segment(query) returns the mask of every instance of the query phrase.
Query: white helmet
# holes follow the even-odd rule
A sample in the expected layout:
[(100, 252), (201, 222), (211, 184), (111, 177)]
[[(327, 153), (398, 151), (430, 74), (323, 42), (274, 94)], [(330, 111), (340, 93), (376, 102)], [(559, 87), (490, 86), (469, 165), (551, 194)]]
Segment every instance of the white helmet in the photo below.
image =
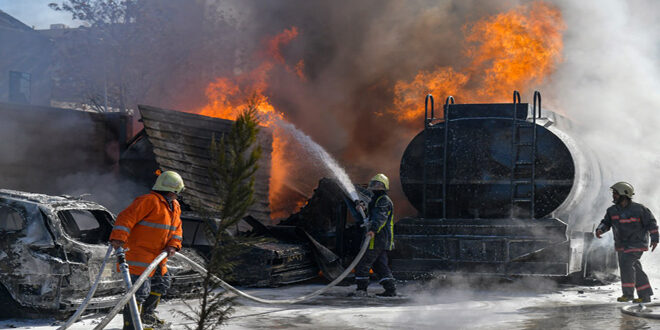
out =
[(182, 177), (177, 173), (173, 171), (166, 171), (161, 174), (157, 178), (155, 183), (152, 188), (152, 190), (157, 191), (164, 191), (173, 192), (179, 194), (184, 188), (184, 183)]

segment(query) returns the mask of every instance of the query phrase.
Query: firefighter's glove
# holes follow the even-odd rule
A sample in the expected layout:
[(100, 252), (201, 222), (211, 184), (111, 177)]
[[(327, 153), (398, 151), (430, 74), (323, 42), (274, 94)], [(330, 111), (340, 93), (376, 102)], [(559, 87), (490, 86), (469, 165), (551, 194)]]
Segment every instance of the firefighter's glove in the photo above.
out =
[(110, 240), (110, 244), (112, 245), (115, 250), (121, 247), (125, 244), (125, 242), (118, 240)]
[(367, 205), (364, 201), (360, 200), (355, 200), (355, 208), (358, 213), (363, 217), (365, 217), (365, 219), (362, 219), (364, 223), (365, 222), (367, 221), (366, 216), (367, 209)]
[(369, 228), (370, 224), (370, 220), (367, 216), (367, 218), (365, 218), (363, 222), (360, 225), (360, 227), (364, 227)]
[(597, 229), (595, 234), (597, 238), (599, 238), (600, 239), (603, 233), (603, 231), (599, 229)]
[(650, 244), (651, 250), (652, 253), (656, 248), (658, 244), (658, 242), (651, 242)]
[(366, 235), (370, 237), (370, 238), (374, 238), (375, 234), (373, 231), (368, 231)]
[(172, 246), (168, 246), (163, 250), (168, 253), (168, 257), (170, 257), (174, 256), (177, 251), (178, 250), (174, 247)]
[(361, 210), (364, 212), (366, 212), (367, 206), (365, 202), (361, 200), (357, 200), (355, 201), (356, 209)]

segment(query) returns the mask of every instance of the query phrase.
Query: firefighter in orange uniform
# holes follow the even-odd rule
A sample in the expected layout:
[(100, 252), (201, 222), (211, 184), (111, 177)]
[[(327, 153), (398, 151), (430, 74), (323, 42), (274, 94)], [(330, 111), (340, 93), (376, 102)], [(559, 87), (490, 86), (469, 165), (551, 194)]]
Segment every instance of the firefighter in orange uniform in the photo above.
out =
[[(163, 251), (167, 251), (169, 257), (182, 248), (182, 223), (180, 218), (181, 210), (176, 195), (183, 190), (184, 184), (180, 175), (172, 171), (165, 171), (157, 179), (150, 193), (136, 198), (129, 207), (122, 211), (118, 216), (110, 236), (110, 242), (115, 248), (122, 247), (127, 248), (126, 257), (132, 282), (135, 282), (150, 263)], [(144, 324), (157, 327), (164, 325), (164, 321), (156, 317), (155, 310), (160, 300), (161, 295), (165, 294), (171, 285), (171, 279), (167, 271), (166, 257), (150, 275), (150, 280), (144, 282), (135, 295), (138, 303), (141, 307), (141, 319)], [(133, 329), (133, 325), (129, 305), (124, 307), (124, 329)]]

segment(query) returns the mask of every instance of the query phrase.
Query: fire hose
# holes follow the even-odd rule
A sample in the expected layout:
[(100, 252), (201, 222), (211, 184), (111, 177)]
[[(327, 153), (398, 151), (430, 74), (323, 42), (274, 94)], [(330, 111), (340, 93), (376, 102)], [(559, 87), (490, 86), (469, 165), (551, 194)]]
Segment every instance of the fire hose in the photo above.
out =
[[(317, 296), (325, 292), (339, 283), (346, 277), (362, 258), (368, 247), (371, 239), (369, 236), (366, 236), (364, 241), (358, 254), (347, 268), (336, 278), (330, 283), (324, 287), (318, 290), (306, 295), (291, 299), (274, 300), (255, 297), (239, 290), (230, 285), (214, 275), (212, 275), (212, 279), (219, 283), (222, 288), (244, 298), (257, 302), (265, 304), (294, 304)], [(207, 275), (207, 270), (184, 255), (176, 252), (176, 256), (181, 258), (190, 264), (195, 270), (204, 275)]]
[(105, 327), (124, 306), (130, 299), (134, 298), (135, 293), (141, 286), (151, 273), (162, 260), (167, 256), (168, 252), (161, 252), (143, 272), (137, 280), (119, 301), (106, 317), (93, 329), (96, 330), (100, 330), (105, 328)]
[[(122, 247), (119, 247), (116, 249), (118, 262), (126, 287), (129, 292), (132, 287), (131, 274), (130, 276), (129, 266), (126, 259), (125, 253), (127, 250)], [(135, 295), (131, 295), (129, 302), (131, 317), (134, 330), (142, 330), (143, 327), (140, 315), (140, 311), (136, 300)]]
[(637, 304), (628, 305), (621, 307), (622, 313), (633, 316), (652, 319), (660, 319), (660, 314), (656, 308), (654, 311), (654, 307), (659, 307), (660, 303), (643, 303)]
[(97, 288), (105, 268), (106, 263), (110, 256), (114, 248), (110, 245), (107, 250), (106, 254), (104, 258), (98, 274), (86, 297), (73, 315), (68, 319), (66, 323), (56, 330), (64, 330), (71, 326), (79, 318), (86, 308), (94, 294)]
[[(224, 289), (246, 299), (265, 304), (291, 304), (307, 300), (319, 295), (325, 292), (339, 283), (348, 275), (361, 259), (365, 253), (372, 237), (366, 236), (362, 244), (360, 251), (349, 265), (341, 274), (325, 287), (306, 295), (291, 299), (274, 300), (255, 297), (239, 290), (230, 285), (213, 274), (211, 278), (218, 283)], [(134, 299), (134, 294), (140, 287), (159, 263), (167, 256), (167, 252), (163, 252), (156, 257), (119, 301), (106, 317), (93, 330), (99, 330), (104, 328), (124, 306), (129, 300)], [(88, 294), (74, 314), (66, 323), (56, 330), (64, 330), (71, 326), (80, 316), (84, 311), (96, 290), (106, 263), (112, 251), (113, 247), (109, 246), (98, 275)], [(206, 276), (207, 270), (202, 266), (198, 264), (184, 255), (177, 252), (176, 256), (187, 262), (199, 273)], [(365, 218), (362, 210), (358, 209), (361, 215)]]
[[(292, 304), (310, 299), (325, 292), (339, 283), (346, 277), (362, 258), (369, 245), (370, 237), (366, 236), (362, 244), (360, 251), (346, 269), (336, 278), (332, 282), (320, 289), (311, 293), (297, 298), (277, 300), (265, 299), (252, 296), (237, 289), (216, 276), (212, 274), (212, 279), (218, 283), (224, 289), (246, 299), (265, 304)], [(121, 298), (115, 306), (110, 312), (93, 330), (104, 329), (107, 325), (133, 296), (156, 266), (167, 256), (167, 252), (162, 252), (144, 271), (133, 285)], [(109, 246), (100, 271), (94, 284), (91, 288), (86, 298), (69, 320), (56, 330), (64, 330), (71, 326), (80, 316), (84, 311), (87, 306), (97, 287), (101, 277), (102, 271), (112, 251), (112, 246)], [(176, 256), (189, 263), (195, 270), (203, 275), (207, 275), (207, 270), (203, 267), (181, 253), (176, 253)]]
[[(368, 247), (371, 238), (367, 235), (358, 254), (351, 263), (340, 276), (324, 287), (307, 295), (291, 299), (274, 300), (258, 298), (243, 292), (237, 289), (225, 282), (221, 279), (213, 275), (212, 279), (219, 283), (224, 289), (244, 298), (257, 302), (265, 304), (292, 304), (310, 299), (323, 293), (336, 285), (346, 277), (362, 258)], [(131, 298), (146, 279), (151, 272), (165, 257), (167, 253), (163, 252), (153, 261), (141, 275), (128, 292), (124, 295), (110, 312), (93, 330), (101, 330), (107, 325)], [(176, 256), (187, 262), (198, 272), (204, 275), (207, 275), (207, 270), (184, 255), (177, 252)]]

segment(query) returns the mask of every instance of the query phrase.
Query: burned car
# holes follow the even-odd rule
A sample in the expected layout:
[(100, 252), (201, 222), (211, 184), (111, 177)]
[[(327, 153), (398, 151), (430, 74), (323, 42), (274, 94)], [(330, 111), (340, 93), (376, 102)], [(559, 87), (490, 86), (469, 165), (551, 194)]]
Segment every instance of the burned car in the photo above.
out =
[[(0, 317), (30, 316), (46, 313), (64, 316), (74, 311), (84, 299), (99, 271), (103, 272), (97, 291), (88, 308), (92, 310), (113, 307), (125, 289), (121, 274), (116, 271), (115, 258), (111, 257), (104, 269), (100, 269), (108, 247), (107, 242), (115, 219), (112, 213), (97, 203), (67, 196), (52, 196), (8, 190), (0, 190), (0, 269)], [(174, 258), (167, 264), (173, 276), (173, 293), (189, 292), (202, 278), (189, 267)], [(194, 251), (186, 251), (187, 255), (195, 256)]]
[[(243, 240), (241, 244), (242, 248), (230, 260), (233, 265), (231, 278), (226, 279), (232, 283), (244, 286), (271, 287), (304, 281), (318, 277), (319, 270), (311, 247), (303, 241), (302, 242), (294, 232), (288, 233), (281, 231), (285, 227), (275, 226), (265, 226), (251, 216), (247, 216), (233, 228), (229, 230), (232, 236), (251, 237), (251, 239)], [(181, 216), (184, 234), (183, 246), (195, 249), (203, 255), (208, 256), (214, 241), (214, 233), (217, 227), (213, 224), (221, 221), (216, 219), (209, 221), (191, 212), (184, 212)]]

